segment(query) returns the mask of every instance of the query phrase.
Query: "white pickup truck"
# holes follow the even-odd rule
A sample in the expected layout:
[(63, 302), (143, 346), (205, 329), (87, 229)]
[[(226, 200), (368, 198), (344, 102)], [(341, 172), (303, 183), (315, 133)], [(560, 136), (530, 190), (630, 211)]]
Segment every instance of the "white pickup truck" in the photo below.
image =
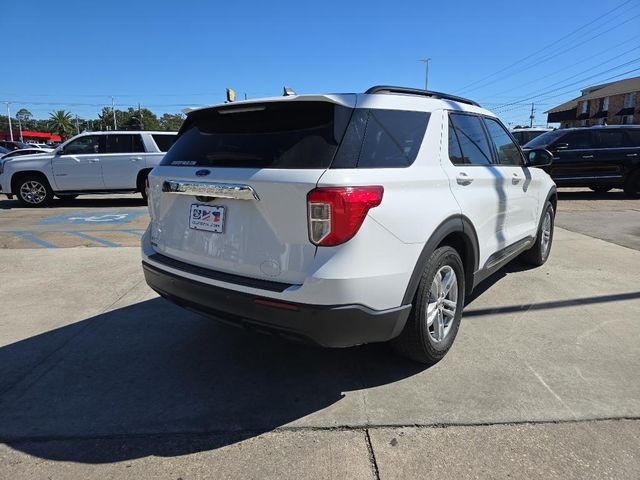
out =
[(55, 196), (61, 199), (71, 199), (83, 194), (104, 194), (140, 192), (146, 199), (146, 177), (153, 167), (159, 164), (176, 137), (175, 132), (129, 131), (108, 131), (106, 132), (87, 132), (74, 137), (48, 153), (21, 156), (0, 162), (0, 192), (11, 198), (15, 195), (20, 203), (29, 207), (47, 206)]

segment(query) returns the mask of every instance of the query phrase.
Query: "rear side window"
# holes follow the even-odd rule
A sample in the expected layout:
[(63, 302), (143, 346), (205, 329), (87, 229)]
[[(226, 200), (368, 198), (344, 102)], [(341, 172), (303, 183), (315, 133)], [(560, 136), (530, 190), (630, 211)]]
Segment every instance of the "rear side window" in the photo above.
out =
[(590, 148), (592, 147), (590, 135), (588, 131), (575, 131), (567, 134), (559, 139), (555, 144), (567, 144), (569, 150)]
[(176, 138), (176, 134), (153, 134), (152, 137), (158, 148), (162, 152), (167, 152), (170, 148), (174, 142)]
[(244, 106), (228, 106), (194, 112), (187, 118), (175, 143), (162, 160), (161, 165), (288, 169), (324, 169), (330, 165), (346, 128), (352, 110), (327, 102), (301, 101), (274, 102)]
[(353, 114), (343, 141), (335, 160), (331, 168), (397, 168), (408, 167), (415, 161), (423, 139), (429, 120), (429, 112), (422, 112), (395, 110), (369, 109), (356, 109)]
[(463, 114), (450, 114), (449, 117), (457, 136), (462, 154), (462, 158), (460, 162), (456, 164), (452, 158), (452, 163), (459, 165), (488, 165), (492, 164), (492, 153), (480, 118), (476, 116)]
[(627, 138), (625, 131), (621, 129), (617, 129), (613, 130), (596, 130), (593, 132), (595, 136), (596, 145), (601, 148), (620, 148), (630, 146), (629, 140)]
[(139, 134), (110, 134), (106, 136), (106, 153), (139, 153), (145, 151), (143, 145), (141, 137)]
[(636, 148), (640, 146), (640, 129), (634, 129), (628, 129), (627, 132), (630, 138), (631, 142), (631, 146)]
[(518, 148), (507, 132), (505, 128), (496, 121), (489, 118), (485, 118), (484, 121), (490, 136), (494, 144), (497, 154), (499, 164), (504, 165), (511, 165), (518, 166), (522, 164), (522, 157)]

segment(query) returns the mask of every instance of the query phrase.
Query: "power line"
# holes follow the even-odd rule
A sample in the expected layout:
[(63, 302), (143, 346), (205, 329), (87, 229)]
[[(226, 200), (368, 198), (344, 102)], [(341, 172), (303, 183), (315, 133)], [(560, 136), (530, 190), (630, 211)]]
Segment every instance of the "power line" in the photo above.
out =
[[(516, 102), (511, 102), (500, 105), (496, 109), (513, 105), (527, 101), (530, 101), (565, 88), (571, 86), (583, 83), (587, 80), (603, 75), (617, 69), (640, 61), (640, 56), (638, 58), (612, 68), (584, 78), (551, 90), (536, 94), (520, 99)], [(640, 70), (640, 68), (631, 70), (600, 81), (605, 81), (622, 76)]]
[[(606, 53), (611, 53), (611, 47), (596, 54), (592, 54), (587, 58), (573, 64), (565, 66), (563, 64), (563, 70), (569, 69), (577, 65), (590, 61), (594, 58)], [(500, 92), (501, 94), (514, 91), (522, 87), (547, 79), (548, 75), (544, 77), (540, 77), (525, 83), (519, 83), (518, 86), (507, 90), (501, 89)], [(640, 49), (640, 45), (637, 46), (620, 54), (620, 55), (610, 58), (599, 65), (603, 65), (623, 56), (633, 51)], [(637, 35), (617, 45), (616, 48), (640, 37), (640, 35)], [(587, 70), (574, 75), (574, 76), (578, 76), (589, 71), (590, 69)], [(566, 80), (574, 77), (573, 76), (565, 79)]]
[[(458, 94), (477, 84), (494, 77), (506, 71), (547, 50), (562, 41), (572, 36), (578, 32), (597, 22), (601, 22), (603, 18), (618, 10), (631, 2), (633, 0), (628, 0), (605, 13), (597, 18), (583, 25), (577, 29), (534, 52), (491, 74), (467, 85), (458, 90)], [(625, 11), (625, 13), (638, 6), (638, 4), (634, 4), (632, 8)], [(598, 27), (598, 28), (607, 23), (610, 21), (606, 21)], [(598, 36), (590, 38), (589, 41)], [(608, 30), (601, 34), (608, 33)], [(617, 25), (613, 28), (616, 28), (620, 25)]]

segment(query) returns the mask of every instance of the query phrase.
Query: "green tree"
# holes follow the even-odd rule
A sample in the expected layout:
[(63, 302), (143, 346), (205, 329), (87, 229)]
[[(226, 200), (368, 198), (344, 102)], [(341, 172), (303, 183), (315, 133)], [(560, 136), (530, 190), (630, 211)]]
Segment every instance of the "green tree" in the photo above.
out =
[(171, 131), (178, 131), (180, 128), (184, 120), (184, 116), (181, 114), (174, 114), (164, 113), (159, 121), (162, 130)]
[(122, 128), (128, 130), (160, 130), (160, 123), (156, 115), (148, 109), (144, 108), (136, 108), (130, 107), (127, 111), (122, 113), (126, 116), (126, 120), (123, 123)]
[(16, 112), (16, 117), (21, 123), (23, 129), (28, 129), (28, 125), (33, 115), (30, 111), (24, 108), (22, 108)]
[(51, 112), (49, 120), (50, 125), (53, 131), (54, 132), (61, 136), (63, 141), (70, 137), (72, 135), (74, 128), (72, 122), (72, 117), (71, 113), (63, 110), (59, 110), (57, 111)]

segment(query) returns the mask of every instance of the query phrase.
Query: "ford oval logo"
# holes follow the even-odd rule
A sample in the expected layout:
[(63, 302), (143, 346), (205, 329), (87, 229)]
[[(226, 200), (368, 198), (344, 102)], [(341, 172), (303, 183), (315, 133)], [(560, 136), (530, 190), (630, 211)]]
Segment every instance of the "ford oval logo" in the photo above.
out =
[(211, 170), (203, 169), (195, 172), (196, 176), (200, 176), (200, 177), (209, 175)]

